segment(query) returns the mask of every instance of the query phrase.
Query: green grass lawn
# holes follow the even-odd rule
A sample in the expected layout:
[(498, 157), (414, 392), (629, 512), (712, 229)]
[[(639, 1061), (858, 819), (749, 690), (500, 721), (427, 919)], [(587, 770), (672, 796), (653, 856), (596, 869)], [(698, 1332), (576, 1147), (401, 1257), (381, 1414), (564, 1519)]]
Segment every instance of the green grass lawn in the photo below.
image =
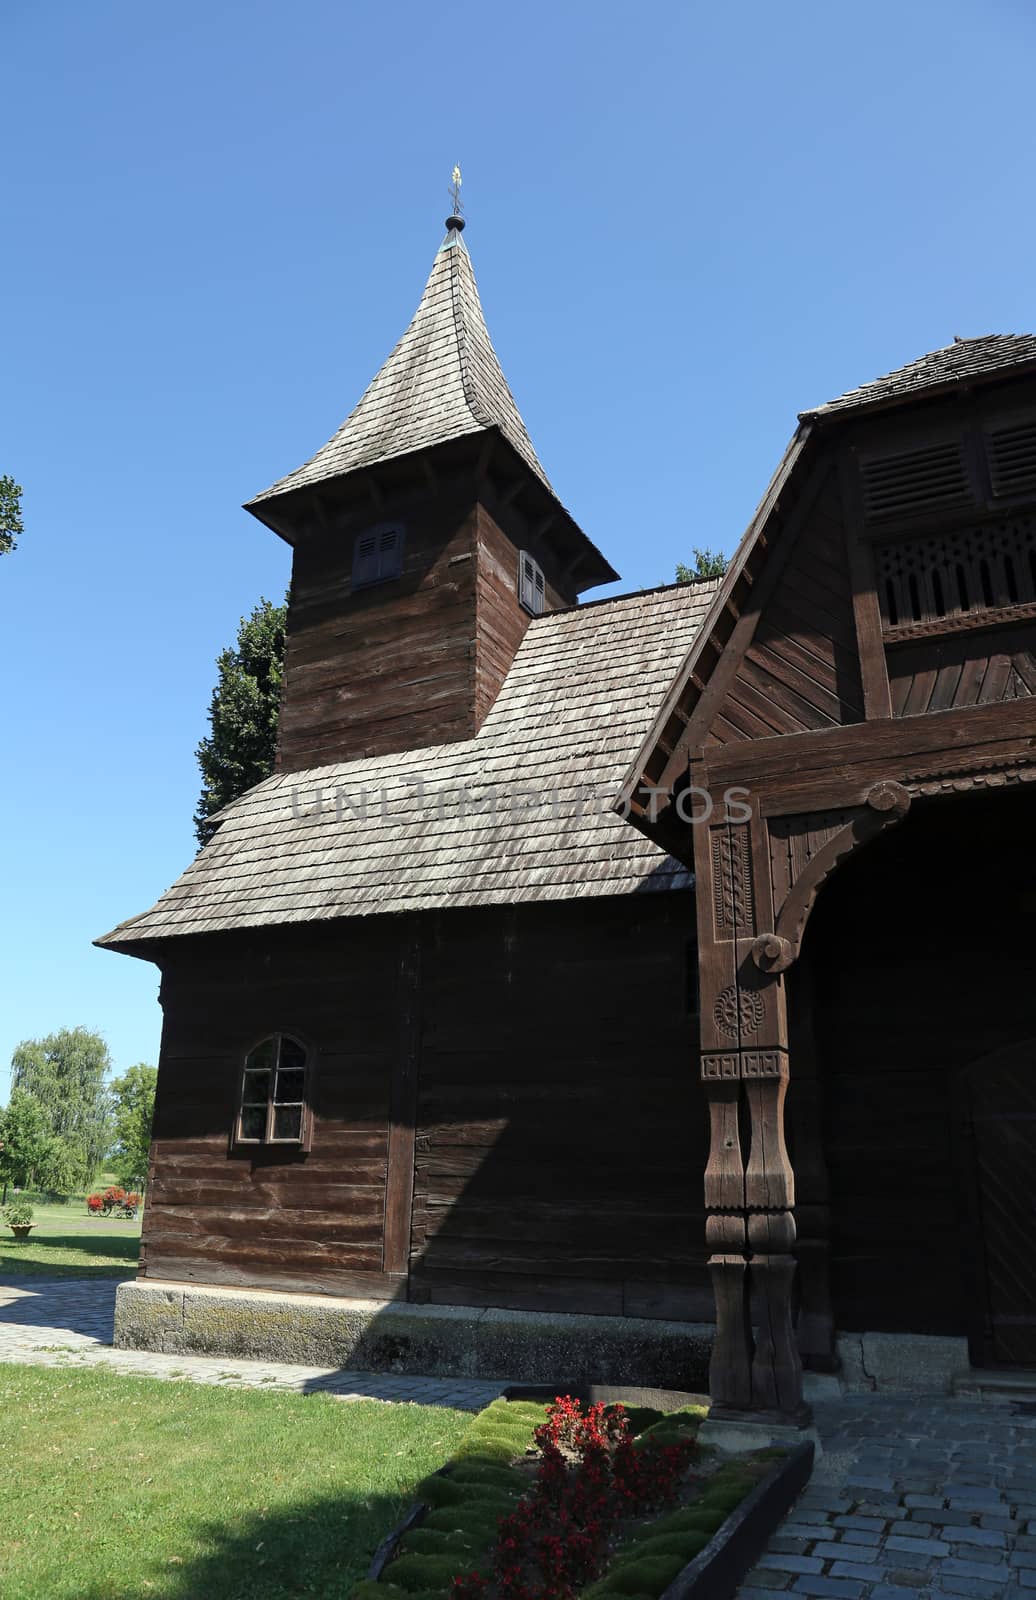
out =
[(451, 1455), (472, 1419), (454, 1410), (266, 1393), (116, 1376), (98, 1368), (84, 1373), (0, 1364), (0, 1592), (5, 1600), (269, 1600), (289, 1595), (343, 1600), (410, 1498), (417, 1481)]
[(22, 1276), (84, 1276), (129, 1277), (135, 1274), (139, 1250), (140, 1218), (134, 1221), (94, 1218), (87, 1215), (84, 1201), (65, 1204), (34, 1204), (33, 1231), (26, 1240), (16, 1240), (5, 1224), (0, 1224), (0, 1281)]

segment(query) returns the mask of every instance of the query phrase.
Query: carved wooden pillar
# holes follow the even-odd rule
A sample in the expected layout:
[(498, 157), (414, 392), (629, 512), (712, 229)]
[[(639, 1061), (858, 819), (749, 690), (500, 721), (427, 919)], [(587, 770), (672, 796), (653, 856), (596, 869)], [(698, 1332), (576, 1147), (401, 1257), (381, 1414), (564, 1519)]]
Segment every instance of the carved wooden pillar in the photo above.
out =
[[(717, 1310), (717, 1333), (709, 1381), (714, 1415), (765, 1412), (799, 1420), (803, 1415), (800, 1363), (792, 1326), (794, 1180), (785, 1145), (783, 1119), (788, 1076), (787, 1018), (783, 975), (762, 965), (756, 952), (759, 919), (772, 928), (768, 828), (757, 814), (749, 822), (699, 824), (695, 831), (701, 994), (702, 1074), (710, 1113), (711, 1141), (705, 1177), (706, 1231)], [(747, 1161), (742, 1146), (747, 1133)]]

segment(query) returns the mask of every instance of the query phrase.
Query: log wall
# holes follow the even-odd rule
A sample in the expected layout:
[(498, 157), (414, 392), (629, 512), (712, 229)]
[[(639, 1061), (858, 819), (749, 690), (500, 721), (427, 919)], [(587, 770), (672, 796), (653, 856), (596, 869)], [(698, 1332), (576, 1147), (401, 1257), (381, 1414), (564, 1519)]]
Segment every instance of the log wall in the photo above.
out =
[[(684, 894), (652, 896), (357, 921), (325, 930), (200, 941), (163, 975), (164, 1028), (142, 1260), (147, 1277), (520, 1308), (708, 1317), (699, 1175), (704, 1161), (703, 1107), (696, 1066), (691, 898)], [(251, 1155), (228, 1146), (241, 1057), (261, 1036), (276, 1029), (296, 1032), (317, 1051), (315, 1123), (310, 1153)]]

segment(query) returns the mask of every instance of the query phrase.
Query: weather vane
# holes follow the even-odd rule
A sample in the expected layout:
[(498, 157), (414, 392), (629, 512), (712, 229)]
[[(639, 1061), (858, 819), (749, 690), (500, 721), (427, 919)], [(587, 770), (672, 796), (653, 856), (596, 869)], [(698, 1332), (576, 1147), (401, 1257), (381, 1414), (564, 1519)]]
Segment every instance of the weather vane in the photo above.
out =
[(452, 172), (449, 192), (453, 203), (453, 216), (463, 216), (463, 207), (460, 197), (462, 182), (461, 170), (459, 165), (455, 165)]

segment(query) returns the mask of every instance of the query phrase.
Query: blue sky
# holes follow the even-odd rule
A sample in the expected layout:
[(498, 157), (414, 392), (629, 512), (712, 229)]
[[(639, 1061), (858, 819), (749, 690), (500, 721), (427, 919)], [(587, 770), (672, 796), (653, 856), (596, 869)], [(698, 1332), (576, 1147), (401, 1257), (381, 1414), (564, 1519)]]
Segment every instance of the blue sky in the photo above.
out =
[(19, 551), (0, 560), (0, 633), (4, 646), (0, 956), (0, 1096), (17, 1040), (81, 1022), (105, 1032), (118, 1068), (157, 1056), (160, 1023), (154, 967), (92, 948), (90, 939), (150, 904), (192, 857), (196, 762), (218, 653), (257, 598), (284, 593), (290, 551), (239, 507), (243, 500), (304, 459), (335, 430), (410, 318), (441, 235), (451, 166), (463, 163), (471, 250), (491, 332), (539, 453), (567, 505), (624, 576), (620, 591), (668, 580), (694, 543), (733, 549), (802, 409), (962, 335), (1036, 327), (1033, 80), (1036, 14), (1026, 0), (700, 3), (349, 4), (327, 0), (229, 0), (141, 5), (138, 0), (5, 0), (0, 9), (0, 161), (5, 241), (0, 257), (0, 467), (24, 484), (27, 531)]

